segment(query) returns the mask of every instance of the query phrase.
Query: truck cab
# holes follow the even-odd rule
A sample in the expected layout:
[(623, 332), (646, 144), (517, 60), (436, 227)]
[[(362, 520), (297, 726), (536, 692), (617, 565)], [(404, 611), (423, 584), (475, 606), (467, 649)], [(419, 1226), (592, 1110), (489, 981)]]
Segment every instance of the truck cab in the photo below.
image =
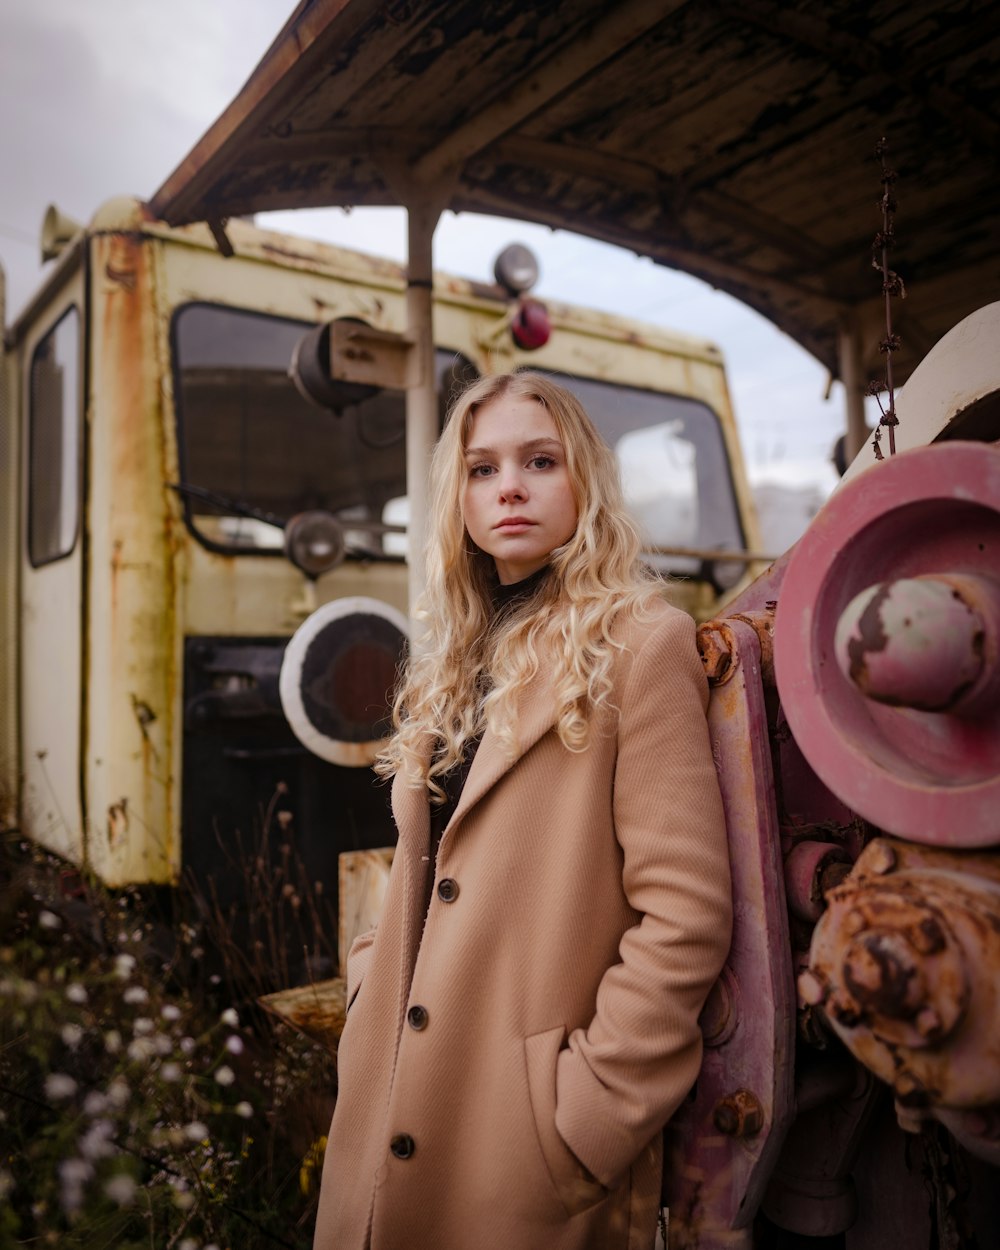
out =
[[(230, 221), (225, 256), (208, 226), (168, 227), (136, 200), (114, 199), (80, 229), (49, 211), (46, 243), (55, 262), (44, 285), (4, 335), (0, 574), (7, 589), (0, 691), (4, 816), (39, 843), (112, 884), (178, 884), (187, 873), (224, 882), (270, 833), (293, 840), (312, 880), (335, 880), (338, 853), (392, 843), (388, 796), (368, 768), (387, 725), (387, 698), (407, 641), (407, 506), (404, 395), (393, 383), (337, 386), (318, 404), (300, 374), (309, 335), (330, 322), (392, 337), (406, 327), (404, 272), (395, 263)], [(578, 394), (619, 457), (628, 498), (647, 536), (650, 562), (674, 577), (674, 600), (702, 620), (760, 569), (757, 531), (720, 353), (713, 345), (593, 311), (555, 304), (542, 308), (548, 341), (521, 347), (511, 329), (523, 304), (502, 287), (437, 274), (434, 280), (434, 355), (440, 422), (457, 390), (477, 375), (526, 365), (551, 372)], [(348, 605), (328, 694), (334, 755), (319, 760), (293, 734), (279, 697), (278, 676), (288, 639), (316, 609), (331, 602)]]

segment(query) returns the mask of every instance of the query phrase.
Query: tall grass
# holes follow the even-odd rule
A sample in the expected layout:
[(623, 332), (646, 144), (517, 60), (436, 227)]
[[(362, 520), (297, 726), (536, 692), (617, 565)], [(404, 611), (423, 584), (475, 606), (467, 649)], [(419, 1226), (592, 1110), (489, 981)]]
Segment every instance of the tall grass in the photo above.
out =
[(259, 1009), (257, 996), (286, 984), (293, 971), (329, 967), (336, 942), (332, 903), (307, 879), (289, 837), (269, 848), (265, 832), (245, 856), (237, 843), (229, 871), (242, 873), (242, 886), (225, 906), (210, 882), (157, 897), (134, 889), (115, 893), (11, 833), (0, 840), (0, 1247), (49, 1246), (126, 1250), (268, 1250), (271, 1246), (305, 1250), (311, 1239), (319, 1165), (336, 1086), (331, 1054)]

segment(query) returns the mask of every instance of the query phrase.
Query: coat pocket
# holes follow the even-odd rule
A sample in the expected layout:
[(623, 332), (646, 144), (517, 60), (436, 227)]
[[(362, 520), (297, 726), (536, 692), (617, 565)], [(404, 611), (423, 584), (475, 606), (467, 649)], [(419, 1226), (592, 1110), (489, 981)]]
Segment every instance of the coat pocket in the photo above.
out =
[(570, 1217), (596, 1205), (607, 1197), (609, 1191), (587, 1172), (561, 1138), (555, 1126), (557, 1057), (566, 1037), (566, 1029), (561, 1026), (527, 1037), (524, 1042), (530, 1104), (537, 1137), (550, 1179), (561, 1204)]

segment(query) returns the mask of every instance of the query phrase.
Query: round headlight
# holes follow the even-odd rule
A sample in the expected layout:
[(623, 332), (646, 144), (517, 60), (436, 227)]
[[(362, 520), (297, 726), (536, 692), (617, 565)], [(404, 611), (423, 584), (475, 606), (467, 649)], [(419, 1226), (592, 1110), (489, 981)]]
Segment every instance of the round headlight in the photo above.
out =
[(494, 275), (497, 282), (512, 295), (520, 295), (533, 287), (539, 278), (539, 267), (537, 259), (528, 247), (519, 243), (513, 243), (504, 249), (497, 257), (494, 264)]
[(288, 559), (309, 577), (317, 577), (337, 566), (344, 558), (346, 551), (343, 529), (338, 519), (331, 513), (321, 510), (309, 510), (292, 517), (286, 524), (284, 534), (284, 550)]

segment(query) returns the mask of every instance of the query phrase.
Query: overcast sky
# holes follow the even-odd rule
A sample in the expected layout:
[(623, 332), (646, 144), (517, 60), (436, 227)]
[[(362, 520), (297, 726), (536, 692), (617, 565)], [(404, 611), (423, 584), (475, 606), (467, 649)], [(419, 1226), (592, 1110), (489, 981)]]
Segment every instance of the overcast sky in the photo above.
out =
[[(37, 243), (44, 210), (50, 202), (80, 221), (87, 221), (104, 200), (119, 194), (151, 195), (239, 89), (293, 8), (293, 0), (5, 0), (0, 0), (0, 256), (8, 279), (8, 320), (19, 310), (41, 278)], [(814, 359), (757, 314), (700, 281), (635, 258), (632, 254), (567, 233), (491, 218), (447, 214), (435, 237), (435, 267), (472, 278), (491, 279), (493, 258), (503, 245), (517, 238), (538, 254), (543, 272), (536, 294), (628, 315), (714, 340), (725, 354), (745, 454), (755, 480), (834, 482), (828, 461), (833, 442), (843, 425), (843, 399), (839, 384), (825, 402), (826, 372)], [(259, 222), (403, 260), (406, 251), (403, 212), (386, 209), (270, 214)]]

